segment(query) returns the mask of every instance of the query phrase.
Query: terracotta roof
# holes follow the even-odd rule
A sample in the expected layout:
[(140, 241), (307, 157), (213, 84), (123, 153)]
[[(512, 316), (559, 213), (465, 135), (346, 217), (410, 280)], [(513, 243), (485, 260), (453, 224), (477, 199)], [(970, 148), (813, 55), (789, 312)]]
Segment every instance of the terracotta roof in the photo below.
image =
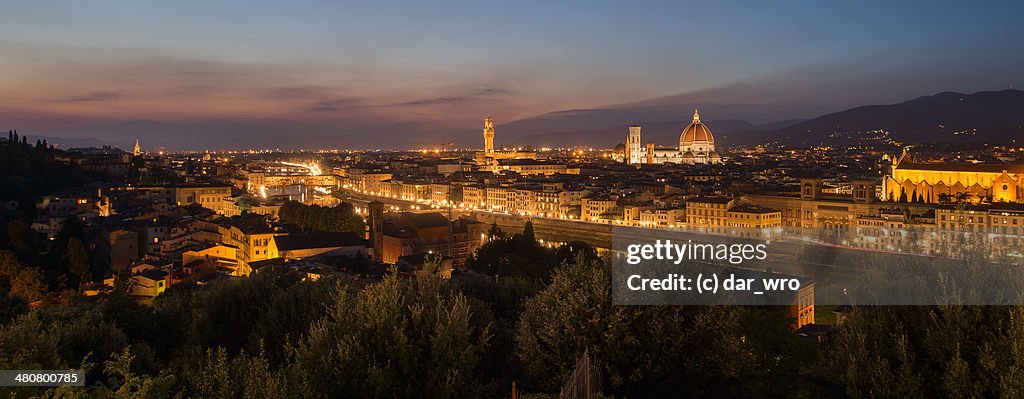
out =
[(365, 240), (355, 233), (349, 232), (315, 232), (317, 233), (292, 234), (273, 237), (279, 250), (294, 250), (318, 248), (347, 247), (356, 246), (365, 246)]
[(449, 223), (448, 219), (440, 213), (436, 212), (431, 212), (427, 213), (407, 213), (402, 216), (419, 228), (440, 227), (446, 227)]
[(935, 171), (968, 172), (1001, 173), (1005, 170), (1009, 173), (1024, 173), (1024, 165), (1018, 164), (990, 164), (984, 163), (980, 164), (962, 163), (917, 163), (903, 161), (895, 168), (898, 170), (914, 170)]
[(793, 332), (799, 336), (810, 337), (814, 337), (828, 334), (832, 331), (833, 327), (831, 325), (817, 324), (806, 324)]
[(156, 269), (149, 269), (137, 274), (140, 276), (153, 280), (161, 280), (165, 278), (168, 274), (168, 273), (162, 270)]
[(702, 203), (728, 204), (727, 203), (734, 200), (734, 199), (730, 197), (697, 197), (691, 198), (686, 200), (686, 202)]
[(760, 206), (752, 205), (741, 205), (732, 207), (728, 210), (729, 212), (750, 213), (763, 214), (781, 212), (778, 210), (774, 209)]
[(427, 256), (435, 256), (434, 254), (422, 253), (418, 253), (414, 254), (401, 256), (398, 259), (399, 261), (407, 263), (414, 266), (423, 265), (427, 260)]
[(701, 141), (714, 142), (714, 137), (708, 128), (700, 122), (698, 113), (695, 110), (693, 122), (685, 129), (683, 131), (680, 137), (680, 144), (683, 145), (690, 144), (696, 141)]

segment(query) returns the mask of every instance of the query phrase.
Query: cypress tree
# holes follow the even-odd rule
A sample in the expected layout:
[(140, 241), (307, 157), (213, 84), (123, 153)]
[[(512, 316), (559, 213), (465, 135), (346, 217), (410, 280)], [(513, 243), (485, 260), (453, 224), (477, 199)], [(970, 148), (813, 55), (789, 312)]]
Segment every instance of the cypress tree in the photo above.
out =
[(532, 221), (527, 221), (524, 227), (523, 233), (523, 237), (529, 241), (535, 241), (535, 234), (533, 226)]

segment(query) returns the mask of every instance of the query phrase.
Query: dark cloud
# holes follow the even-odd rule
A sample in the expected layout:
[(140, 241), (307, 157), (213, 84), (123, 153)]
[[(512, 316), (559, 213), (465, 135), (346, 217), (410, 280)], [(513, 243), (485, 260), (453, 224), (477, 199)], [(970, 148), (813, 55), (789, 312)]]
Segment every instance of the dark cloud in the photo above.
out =
[(146, 56), (128, 60), (120, 65), (114, 65), (108, 66), (109, 73), (124, 76), (135, 76), (148, 79), (159, 79), (163, 82), (186, 82), (191, 85), (203, 86), (210, 85), (221, 85), (233, 82), (255, 82), (272, 75), (281, 73), (282, 67), (272, 67), (262, 64), (252, 64), (211, 60), (184, 57)]
[(320, 101), (313, 105), (309, 110), (320, 112), (329, 112), (338, 111), (356, 106), (362, 104), (362, 99), (355, 97), (343, 97), (333, 99)]
[(60, 103), (70, 103), (93, 102), (110, 100), (120, 98), (121, 94), (111, 91), (98, 91), (84, 94), (57, 99), (52, 100), (51, 102)]
[(425, 106), (445, 104), (450, 104), (463, 102), (468, 101), (474, 99), (471, 97), (436, 97), (438, 98), (433, 98), (403, 102), (397, 104), (395, 105), (402, 106)]
[(275, 87), (267, 89), (264, 94), (267, 98), (288, 100), (293, 99), (308, 99), (329, 97), (334, 89), (326, 86), (312, 85), (299, 85), (297, 86), (289, 86)]
[(504, 88), (490, 87), (482, 88), (477, 91), (476, 95), (481, 96), (490, 96), (507, 94), (511, 92), (510, 90)]
[(510, 90), (504, 88), (487, 86), (481, 87), (468, 86), (452, 90), (458, 94), (401, 102), (394, 105), (400, 106), (407, 106), (416, 107), (421, 106), (444, 105), (466, 103), (474, 101), (481, 101), (490, 100), (494, 97), (510, 93)]
[[(277, 64), (222, 61), (184, 57), (154, 56), (150, 55), (96, 60), (67, 58), (56, 64), (41, 64), (59, 79), (61, 75), (75, 70), (76, 79), (105, 85), (109, 93), (145, 93), (146, 98), (153, 98), (181, 96), (188, 97), (204, 97), (214, 95), (242, 95), (258, 98), (325, 98), (331, 96), (332, 90), (318, 85), (305, 85), (301, 83), (306, 71), (300, 68)], [(64, 81), (70, 85), (76, 82)]]

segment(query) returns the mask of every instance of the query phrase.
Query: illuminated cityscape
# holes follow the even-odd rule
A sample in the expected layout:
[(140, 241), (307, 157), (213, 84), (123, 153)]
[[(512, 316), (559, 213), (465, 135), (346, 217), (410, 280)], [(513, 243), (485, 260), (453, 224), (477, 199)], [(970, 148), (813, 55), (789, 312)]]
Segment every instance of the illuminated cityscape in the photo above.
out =
[(296, 4), (209, 2), (89, 4), (59, 1), (0, 5), (0, 127), (0, 307), (0, 397), (195, 398), (703, 398), (1022, 397), (1024, 381), (1024, 107), (1021, 3), (996, 2), (980, 7), (910, 1), (879, 7), (833, 3), (508, 3)]

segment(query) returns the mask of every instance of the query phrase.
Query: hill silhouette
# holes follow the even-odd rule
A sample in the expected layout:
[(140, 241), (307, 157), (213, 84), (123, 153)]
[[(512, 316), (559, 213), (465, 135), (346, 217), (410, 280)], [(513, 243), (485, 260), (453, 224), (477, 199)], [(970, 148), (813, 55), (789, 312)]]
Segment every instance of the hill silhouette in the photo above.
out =
[(774, 131), (763, 137), (795, 144), (845, 144), (860, 134), (880, 130), (889, 132), (890, 136), (904, 143), (933, 142), (968, 142), (1007, 143), (1013, 140), (1024, 140), (1024, 91), (1008, 89), (997, 91), (986, 91), (967, 94), (952, 92), (944, 92), (895, 104), (862, 106), (824, 115)]

